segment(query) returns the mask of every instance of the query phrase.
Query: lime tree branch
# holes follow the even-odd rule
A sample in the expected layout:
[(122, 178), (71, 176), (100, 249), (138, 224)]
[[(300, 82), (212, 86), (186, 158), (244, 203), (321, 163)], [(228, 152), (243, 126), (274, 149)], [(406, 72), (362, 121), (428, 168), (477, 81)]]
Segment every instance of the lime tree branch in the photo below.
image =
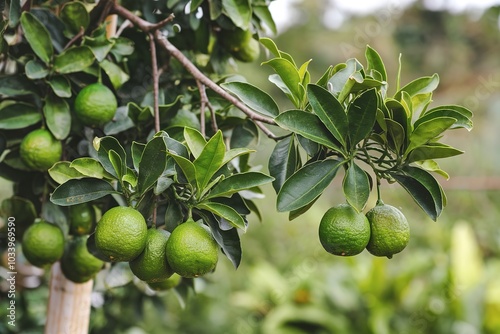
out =
[(213, 91), (231, 103), (239, 109), (255, 122), (255, 123), (269, 138), (278, 139), (276, 135), (263, 124), (277, 125), (273, 119), (259, 114), (250, 109), (240, 100), (226, 91), (200, 71), (182, 52), (169, 42), (159, 29), (173, 20), (174, 16), (171, 15), (161, 22), (154, 24), (144, 20), (115, 2), (110, 11), (133, 23), (138, 28), (144, 32), (153, 34), (156, 43), (165, 50), (173, 57), (177, 59), (181, 64), (197, 81)]

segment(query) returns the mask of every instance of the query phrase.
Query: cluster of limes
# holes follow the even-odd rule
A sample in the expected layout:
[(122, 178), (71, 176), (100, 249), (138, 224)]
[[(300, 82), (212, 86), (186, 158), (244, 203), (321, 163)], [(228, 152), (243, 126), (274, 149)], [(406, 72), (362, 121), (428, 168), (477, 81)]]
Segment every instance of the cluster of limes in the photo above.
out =
[(195, 222), (191, 219), (176, 227), (170, 234), (166, 231), (152, 227), (148, 229), (146, 222), (141, 213), (130, 207), (119, 206), (111, 209), (106, 212), (98, 223), (95, 232), (95, 244), (100, 253), (112, 262), (128, 262), (133, 273), (140, 279), (146, 282), (153, 290), (163, 290), (171, 288), (179, 284), (181, 277), (191, 278), (201, 276), (214, 270), (218, 260), (218, 247), (210, 232), (202, 225)]
[[(101, 127), (108, 122), (112, 120), (117, 109), (117, 101), (115, 96), (111, 90), (106, 86), (100, 83), (95, 83), (87, 86), (80, 91), (75, 99), (74, 108), (75, 113), (78, 119), (82, 124), (93, 127)], [(43, 128), (34, 130), (27, 134), (21, 142), (19, 153), (21, 159), (29, 170), (40, 171), (46, 171), (61, 159), (62, 151), (62, 142), (57, 140), (49, 130)]]
[(61, 229), (58, 225), (42, 220), (31, 225), (23, 235), (22, 246), (23, 253), (27, 260), (33, 265), (40, 267), (50, 265), (57, 261), (60, 261), (62, 273), (70, 280), (77, 283), (82, 283), (87, 281), (94, 277), (100, 270), (104, 263), (89, 252), (87, 248), (87, 240), (95, 225), (95, 212), (92, 206), (87, 203), (71, 206), (69, 209), (70, 229), (69, 227), (70, 236), (66, 239)]
[(344, 256), (350, 256), (359, 254), (366, 248), (373, 256), (385, 256), (391, 259), (394, 254), (401, 252), (407, 246), (410, 236), (410, 230), (409, 225), (405, 217), (399, 209), (379, 201), (379, 203), (365, 214), (356, 210), (348, 204), (343, 204), (330, 208), (324, 215), (321, 220), (319, 228), (319, 238), (322, 245), (326, 251), (335, 255)]

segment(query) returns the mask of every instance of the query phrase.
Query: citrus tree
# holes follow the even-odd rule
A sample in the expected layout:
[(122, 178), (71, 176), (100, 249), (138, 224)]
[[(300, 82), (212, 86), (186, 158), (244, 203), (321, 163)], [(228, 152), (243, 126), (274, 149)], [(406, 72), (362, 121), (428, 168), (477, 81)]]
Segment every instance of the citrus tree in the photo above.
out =
[[(334, 203), (319, 223), (319, 240), (327, 252), (342, 256), (356, 255), (366, 248), (374, 255), (390, 257), (404, 249), (410, 237), (409, 224), (400, 210), (382, 201), (381, 183), (399, 183), (430, 218), (437, 220), (446, 204), (446, 196), (435, 176), (448, 177), (435, 160), (464, 153), (442, 142), (445, 132), (456, 128), (472, 129), (472, 112), (458, 105), (432, 106), (432, 95), (439, 82), (438, 74), (422, 77), (402, 86), (399, 75), (389, 79), (383, 62), (377, 51), (367, 45), (364, 60), (350, 59), (326, 69), (321, 78), (312, 78), (308, 69), (309, 61), (299, 64), (262, 33), (277, 31), (268, 8), (269, 1), (230, 0), (121, 1), (101, 0), (97, 3), (76, 1), (9, 1), (1, 27), (2, 74), (0, 78), (0, 175), (13, 183), (14, 196), (1, 203), (3, 217), (15, 217), (15, 235), (27, 260), (35, 266), (52, 267), (52, 275), (76, 288), (81, 284), (91, 288), (93, 278), (134, 273), (120, 283), (134, 281), (140, 287), (154, 291), (175, 288), (182, 296), (193, 284), (193, 280), (214, 271), (221, 254), (237, 268), (242, 260), (240, 238), (248, 227), (248, 215), (261, 216), (258, 203), (264, 185), (273, 183), (277, 211), (288, 212), (291, 221), (307, 211), (337, 177), (346, 203)], [(271, 95), (233, 72), (238, 63), (256, 61), (263, 49), (266, 53), (265, 65), (275, 72), (268, 77), (290, 101), (292, 109), (280, 108)], [(253, 144), (263, 135), (275, 142), (266, 172), (252, 165)], [(371, 192), (377, 192), (377, 206), (366, 208)], [(9, 247), (14, 247), (13, 234), (5, 234)], [(87, 324), (70, 332), (86, 331)], [(58, 290), (51, 284), (51, 295)]]

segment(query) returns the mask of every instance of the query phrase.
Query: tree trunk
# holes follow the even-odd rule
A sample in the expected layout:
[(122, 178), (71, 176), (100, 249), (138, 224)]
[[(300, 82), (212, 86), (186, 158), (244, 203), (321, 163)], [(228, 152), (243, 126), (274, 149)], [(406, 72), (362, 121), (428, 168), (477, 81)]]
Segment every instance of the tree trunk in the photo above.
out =
[(47, 313), (47, 320), (45, 328), (45, 334), (87, 334), (89, 329), (90, 312), (91, 304), (91, 296), (93, 280), (80, 284), (74, 283), (66, 279), (61, 271), (59, 261), (52, 266), (50, 284), (50, 290)]

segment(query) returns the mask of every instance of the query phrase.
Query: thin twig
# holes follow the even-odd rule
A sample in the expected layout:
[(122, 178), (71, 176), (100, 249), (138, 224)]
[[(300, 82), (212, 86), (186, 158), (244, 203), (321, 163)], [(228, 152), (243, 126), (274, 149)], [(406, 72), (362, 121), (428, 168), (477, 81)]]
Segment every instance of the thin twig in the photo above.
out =
[(204, 111), (205, 113), (205, 108), (208, 108), (210, 112), (212, 125), (212, 130), (216, 133), (218, 129), (217, 122), (215, 112), (212, 105), (211, 105), (207, 95), (206, 92), (206, 88), (204, 84), (197, 80), (197, 84), (199, 91), (200, 95), (201, 109), (202, 116), (200, 116), (200, 121), (203, 117), (203, 121), (202, 123), (203, 125), (202, 132), (205, 136), (205, 129), (204, 122), (205, 118)]
[(154, 112), (154, 117), (155, 131), (157, 134), (160, 130), (160, 126), (159, 103), (159, 80), (157, 60), (155, 40), (152, 34), (148, 33), (150, 41), (150, 48), (152, 68), (153, 84), (153, 94), (154, 106), (153, 104)]
[(196, 82), (200, 93), (200, 131), (204, 137), (206, 136), (205, 117), (205, 109), (207, 101), (204, 97), (205, 97), (202, 92), (204, 92), (204, 86), (201, 82), (197, 80)]
[(239, 109), (255, 122), (258, 127), (270, 138), (275, 139), (279, 138), (263, 125), (265, 124), (276, 125), (275, 121), (271, 118), (258, 114), (248, 107), (241, 101), (226, 91), (201, 72), (184, 54), (166, 39), (158, 29), (173, 19), (172, 15), (166, 19), (156, 24), (152, 24), (142, 19), (115, 2), (111, 11), (130, 21), (141, 30), (147, 32), (154, 32), (154, 38), (156, 42), (172, 56), (177, 59), (186, 70), (198, 81), (231, 103)]
[(84, 36), (85, 32), (85, 29), (81, 26), (79, 31), (64, 47), (64, 49), (66, 49), (70, 47), (72, 45), (83, 36)]

